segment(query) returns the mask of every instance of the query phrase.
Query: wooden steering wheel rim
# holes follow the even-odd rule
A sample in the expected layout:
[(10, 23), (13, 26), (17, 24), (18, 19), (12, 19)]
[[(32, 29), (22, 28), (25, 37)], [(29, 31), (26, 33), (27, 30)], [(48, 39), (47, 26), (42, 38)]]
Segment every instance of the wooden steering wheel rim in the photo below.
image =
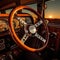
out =
[(10, 28), (9, 28), (11, 35), (13, 39), (16, 43), (17, 45), (23, 49), (33, 52), (40, 51), (42, 50), (47, 46), (49, 38), (48, 35), (48, 27), (47, 30), (47, 39), (46, 44), (42, 47), (38, 49), (32, 48), (27, 46), (23, 43), (22, 42), (18, 37), (15, 32), (14, 30), (13, 23), (12, 24), (13, 18), (15, 13), (20, 10), (25, 9), (29, 10), (33, 12), (41, 18), (39, 13), (38, 13), (32, 9), (26, 6), (19, 6), (14, 9), (12, 11), (10, 15), (10, 16), (9, 20), (10, 18), (9, 23)]

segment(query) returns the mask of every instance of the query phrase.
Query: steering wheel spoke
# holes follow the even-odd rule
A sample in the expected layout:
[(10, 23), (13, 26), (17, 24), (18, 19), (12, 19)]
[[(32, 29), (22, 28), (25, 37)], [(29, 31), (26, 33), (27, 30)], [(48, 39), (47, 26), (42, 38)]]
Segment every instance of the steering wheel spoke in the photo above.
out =
[(42, 20), (38, 21), (35, 25), (35, 27), (41, 26), (40, 25), (44, 22)]
[(43, 42), (45, 43), (46, 41), (42, 36), (37, 33), (35, 33), (35, 36)]
[(27, 25), (27, 23), (21, 18), (19, 17), (17, 18), (22, 25)]
[(28, 39), (29, 35), (28, 34), (24, 34), (24, 35), (21, 40), (24, 44), (27, 39)]

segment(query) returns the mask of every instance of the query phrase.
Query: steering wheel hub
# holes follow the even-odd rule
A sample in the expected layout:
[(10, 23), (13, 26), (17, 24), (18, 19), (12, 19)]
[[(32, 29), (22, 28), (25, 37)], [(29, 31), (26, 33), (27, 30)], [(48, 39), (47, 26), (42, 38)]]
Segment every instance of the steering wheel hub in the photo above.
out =
[(29, 32), (32, 34), (36, 33), (36, 27), (34, 26), (29, 26)]

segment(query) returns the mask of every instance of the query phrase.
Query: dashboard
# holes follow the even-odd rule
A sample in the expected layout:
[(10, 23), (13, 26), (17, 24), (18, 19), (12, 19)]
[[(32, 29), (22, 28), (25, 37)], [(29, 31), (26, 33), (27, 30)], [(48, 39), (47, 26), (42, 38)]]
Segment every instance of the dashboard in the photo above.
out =
[[(16, 57), (20, 55), (18, 54), (21, 54), (23, 50), (20, 49), (15, 43), (10, 35), (9, 30), (9, 22), (8, 18), (0, 18), (0, 59), (7, 59), (5, 58), (11, 59), (15, 59), (13, 57), (14, 55), (17, 60), (17, 58)], [(49, 36), (49, 42), (47, 47), (51, 49), (53, 51), (58, 51), (60, 48), (59, 49), (60, 45), (60, 22), (56, 21), (50, 21), (48, 20)], [(14, 22), (13, 22), (15, 30), (16, 30), (19, 35), (19, 31), (18, 31), (20, 27), (21, 22), (20, 24), (19, 22), (20, 21), (16, 19), (16, 21), (14, 18)], [(19, 17), (24, 20), (26, 19), (26, 22), (29, 24), (33, 23), (32, 22), (30, 17)], [(22, 25), (22, 26), (23, 26), (24, 25)], [(8, 57), (9, 57), (10, 58), (8, 58)]]

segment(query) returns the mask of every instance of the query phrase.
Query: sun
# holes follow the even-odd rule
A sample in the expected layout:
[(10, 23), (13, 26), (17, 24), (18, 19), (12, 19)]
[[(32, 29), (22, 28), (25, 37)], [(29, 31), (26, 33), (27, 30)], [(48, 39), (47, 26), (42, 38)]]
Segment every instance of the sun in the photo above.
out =
[(51, 14), (49, 17), (50, 18), (52, 18)]

